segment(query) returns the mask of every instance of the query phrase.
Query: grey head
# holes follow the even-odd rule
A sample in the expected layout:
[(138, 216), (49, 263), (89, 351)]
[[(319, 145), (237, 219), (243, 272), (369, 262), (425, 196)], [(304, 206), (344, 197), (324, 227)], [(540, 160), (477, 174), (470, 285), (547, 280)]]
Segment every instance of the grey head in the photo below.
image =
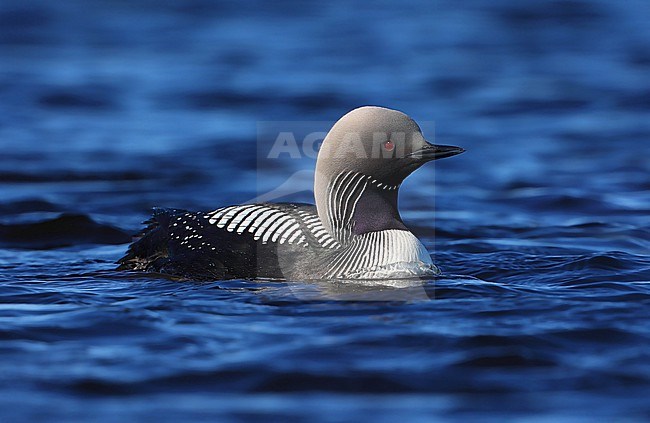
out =
[(328, 231), (344, 245), (354, 235), (386, 229), (405, 229), (397, 208), (397, 196), (399, 187), (405, 178), (426, 162), (456, 155), (465, 151), (459, 147), (432, 144), (426, 141), (418, 124), (407, 115), (399, 111), (381, 107), (366, 106), (352, 110), (336, 122), (323, 141), (317, 160), (314, 193), (319, 216)]

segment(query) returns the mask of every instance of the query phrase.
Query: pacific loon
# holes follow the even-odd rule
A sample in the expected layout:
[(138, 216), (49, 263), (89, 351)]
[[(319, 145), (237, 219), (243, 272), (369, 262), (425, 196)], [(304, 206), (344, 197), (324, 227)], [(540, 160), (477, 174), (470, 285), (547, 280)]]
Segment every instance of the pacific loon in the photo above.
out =
[(381, 107), (367, 106), (352, 110), (335, 123), (323, 141), (316, 163), (314, 192), (316, 204), (274, 203), (234, 205), (203, 213), (172, 209), (156, 209), (147, 226), (130, 246), (126, 255), (118, 261), (119, 269), (155, 272), (196, 279), (262, 278), (267, 279), (392, 279), (433, 276), (439, 273), (425, 247), (402, 222), (397, 205), (399, 187), (406, 177), (426, 162), (459, 154), (465, 150), (455, 146), (434, 145), (426, 141), (415, 121), (402, 112)]

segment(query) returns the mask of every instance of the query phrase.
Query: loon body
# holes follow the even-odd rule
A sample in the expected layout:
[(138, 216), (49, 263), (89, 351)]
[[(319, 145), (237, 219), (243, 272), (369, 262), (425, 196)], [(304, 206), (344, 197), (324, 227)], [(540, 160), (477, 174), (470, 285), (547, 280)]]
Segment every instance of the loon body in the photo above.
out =
[(124, 257), (119, 260), (120, 269), (147, 271), (198, 279), (257, 278), (274, 279), (388, 279), (432, 276), (439, 273), (426, 249), (402, 222), (397, 206), (398, 190), (403, 180), (416, 169), (428, 161), (455, 155), (465, 151), (458, 147), (432, 145), (425, 140), (418, 125), (407, 115), (391, 109), (367, 106), (356, 109), (343, 116), (332, 128), (324, 140), (317, 159), (314, 190), (316, 205), (292, 203), (273, 203), (234, 205), (203, 213), (172, 209), (156, 209), (146, 228), (141, 232)]

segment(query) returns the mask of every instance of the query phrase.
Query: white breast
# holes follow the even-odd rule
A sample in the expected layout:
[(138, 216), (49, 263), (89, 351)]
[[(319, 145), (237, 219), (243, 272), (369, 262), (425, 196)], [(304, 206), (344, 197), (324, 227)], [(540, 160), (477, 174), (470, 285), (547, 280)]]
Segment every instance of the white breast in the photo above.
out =
[(407, 278), (427, 276), (432, 276), (440, 273), (439, 269), (434, 265), (426, 249), (416, 237), (408, 231), (391, 229), (382, 231), (373, 232), (354, 237), (348, 245), (333, 259), (325, 276), (326, 279), (366, 279)]

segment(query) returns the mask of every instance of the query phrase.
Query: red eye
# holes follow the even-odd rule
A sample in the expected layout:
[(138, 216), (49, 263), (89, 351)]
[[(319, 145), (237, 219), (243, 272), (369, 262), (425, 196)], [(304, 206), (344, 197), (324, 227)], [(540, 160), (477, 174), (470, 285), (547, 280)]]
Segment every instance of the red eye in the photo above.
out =
[(385, 142), (384, 145), (385, 150), (390, 151), (392, 151), (393, 150), (395, 146), (393, 142), (389, 140)]

